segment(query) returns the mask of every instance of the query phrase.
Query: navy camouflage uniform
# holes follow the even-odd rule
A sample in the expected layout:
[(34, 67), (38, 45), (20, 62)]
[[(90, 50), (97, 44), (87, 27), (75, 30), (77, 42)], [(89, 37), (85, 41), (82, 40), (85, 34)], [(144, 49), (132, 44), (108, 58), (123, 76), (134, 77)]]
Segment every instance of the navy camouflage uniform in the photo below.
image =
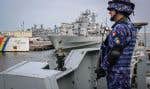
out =
[[(131, 59), (135, 45), (136, 41), (136, 37), (137, 29), (134, 28), (134, 26), (129, 19), (127, 19), (131, 13), (133, 13), (135, 5), (128, 0), (113, 0), (108, 2), (108, 8), (106, 8), (110, 11), (113, 10), (124, 15), (127, 18), (124, 18), (118, 21), (112, 26), (112, 30), (103, 43), (101, 47), (102, 53), (100, 63), (100, 67), (104, 70), (105, 70), (107, 74), (106, 76), (108, 89), (131, 89), (131, 85), (130, 70)], [(112, 49), (116, 48), (121, 48), (120, 55), (115, 58), (111, 58), (115, 56), (110, 56), (110, 53), (112, 53)]]
[[(119, 21), (113, 25), (112, 30), (108, 36), (107, 37), (104, 43), (102, 44), (101, 49), (103, 54), (102, 54), (101, 67), (105, 70), (107, 71), (107, 79), (108, 89), (131, 89), (130, 78), (130, 67), (131, 59), (133, 51), (136, 41), (136, 34), (137, 30), (134, 28), (133, 24), (129, 21)], [(111, 49), (117, 45), (117, 46), (120, 45), (123, 47), (123, 51), (120, 57), (118, 58), (113, 66), (110, 64), (110, 60), (108, 59), (108, 55)]]

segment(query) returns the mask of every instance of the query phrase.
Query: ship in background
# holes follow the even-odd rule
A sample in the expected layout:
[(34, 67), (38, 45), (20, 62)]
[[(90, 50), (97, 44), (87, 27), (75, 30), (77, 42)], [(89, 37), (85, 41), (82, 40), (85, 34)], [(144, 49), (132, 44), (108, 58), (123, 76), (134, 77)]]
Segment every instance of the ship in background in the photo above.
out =
[(7, 52), (5, 51), (10, 52), (14, 51), (12, 52), (17, 51), (17, 52), (20, 51), (29, 51), (29, 38), (25, 37), (17, 37), (19, 38), (15, 37), (8, 37), (0, 36), (0, 52)]
[(24, 23), (23, 21), (22, 29), (16, 30), (18, 31), (5, 31), (0, 33), (0, 51), (12, 51), (10, 52), (19, 51), (37, 51), (48, 50), (52, 48), (53, 48), (51, 42), (47, 37), (47, 34), (51, 32), (50, 28), (43, 28), (45, 27), (41, 24), (40, 26), (36, 25), (35, 25), (32, 27), (28, 29), (24, 29)]
[(29, 51), (29, 38), (33, 37), (32, 36), (32, 32), (30, 31), (24, 31), (18, 30), (16, 31), (7, 31), (1, 32), (0, 37), (0, 52), (24, 52)]
[(103, 26), (96, 22), (96, 15), (95, 13), (90, 11), (91, 10), (87, 10), (83, 12), (82, 12), (78, 19), (75, 21), (71, 23), (62, 23), (60, 27), (55, 26), (54, 31), (54, 33), (50, 34), (49, 37), (52, 42), (52, 43), (56, 50), (57, 49), (61, 48), (63, 49), (67, 49), (79, 47), (83, 47), (82, 48), (86, 46), (87, 47), (99, 47), (99, 46), (103, 39), (105, 39), (106, 35), (108, 34), (110, 30), (107, 26), (103, 27)]

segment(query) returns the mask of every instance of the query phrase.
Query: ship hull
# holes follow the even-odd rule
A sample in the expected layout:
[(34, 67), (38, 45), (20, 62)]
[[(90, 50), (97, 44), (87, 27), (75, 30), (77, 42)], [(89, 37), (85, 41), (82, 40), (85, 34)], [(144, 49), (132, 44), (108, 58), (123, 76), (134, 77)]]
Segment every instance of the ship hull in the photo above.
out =
[(13, 37), (1, 37), (0, 40), (1, 38), (0, 43), (0, 51), (6, 52), (4, 51), (8, 52), (21, 51), (29, 51), (29, 38), (19, 37), (21, 38)]
[(76, 48), (83, 47), (81, 48), (86, 47), (99, 47), (99, 45), (100, 45), (102, 41), (102, 37), (98, 36), (92, 37), (87, 36), (89, 37), (81, 36), (74, 36), (60, 35), (51, 35), (50, 37), (49, 35), (49, 39), (53, 42), (52, 43), (56, 50), (57, 49), (61, 48), (64, 49)]

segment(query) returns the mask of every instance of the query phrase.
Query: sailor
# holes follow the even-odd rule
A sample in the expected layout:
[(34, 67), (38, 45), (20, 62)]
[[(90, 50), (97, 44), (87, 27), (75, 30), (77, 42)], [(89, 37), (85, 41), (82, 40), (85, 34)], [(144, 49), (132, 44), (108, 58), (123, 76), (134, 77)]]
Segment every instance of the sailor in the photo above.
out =
[(134, 27), (134, 26), (129, 17), (133, 12), (134, 10), (135, 5), (128, 0), (113, 0), (108, 2), (108, 8), (110, 16), (110, 20), (115, 22), (116, 23), (112, 26), (112, 30), (103, 43), (101, 47), (102, 52), (101, 55), (99, 67), (96, 72), (98, 73), (97, 76), (98, 80), (101, 76), (102, 77), (106, 76), (107, 81), (107, 85), (108, 89), (131, 89), (130, 67), (131, 59), (135, 45), (136, 41), (136, 35), (137, 31)]

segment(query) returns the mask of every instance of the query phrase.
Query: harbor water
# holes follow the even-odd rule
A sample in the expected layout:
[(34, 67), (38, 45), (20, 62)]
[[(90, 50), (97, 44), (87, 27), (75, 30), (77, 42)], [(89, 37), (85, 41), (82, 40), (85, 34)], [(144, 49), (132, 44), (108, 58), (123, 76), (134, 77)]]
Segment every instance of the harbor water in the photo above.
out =
[(54, 50), (49, 50), (45, 51), (37, 51), (23, 52), (8, 52), (0, 53), (0, 72), (1, 72), (11, 67), (11, 66), (15, 66), (14, 65), (19, 63), (23, 61), (33, 61), (40, 62), (38, 61), (43, 62), (47, 62), (49, 61), (53, 64), (55, 64), (55, 59), (57, 58), (54, 58), (53, 54)]

